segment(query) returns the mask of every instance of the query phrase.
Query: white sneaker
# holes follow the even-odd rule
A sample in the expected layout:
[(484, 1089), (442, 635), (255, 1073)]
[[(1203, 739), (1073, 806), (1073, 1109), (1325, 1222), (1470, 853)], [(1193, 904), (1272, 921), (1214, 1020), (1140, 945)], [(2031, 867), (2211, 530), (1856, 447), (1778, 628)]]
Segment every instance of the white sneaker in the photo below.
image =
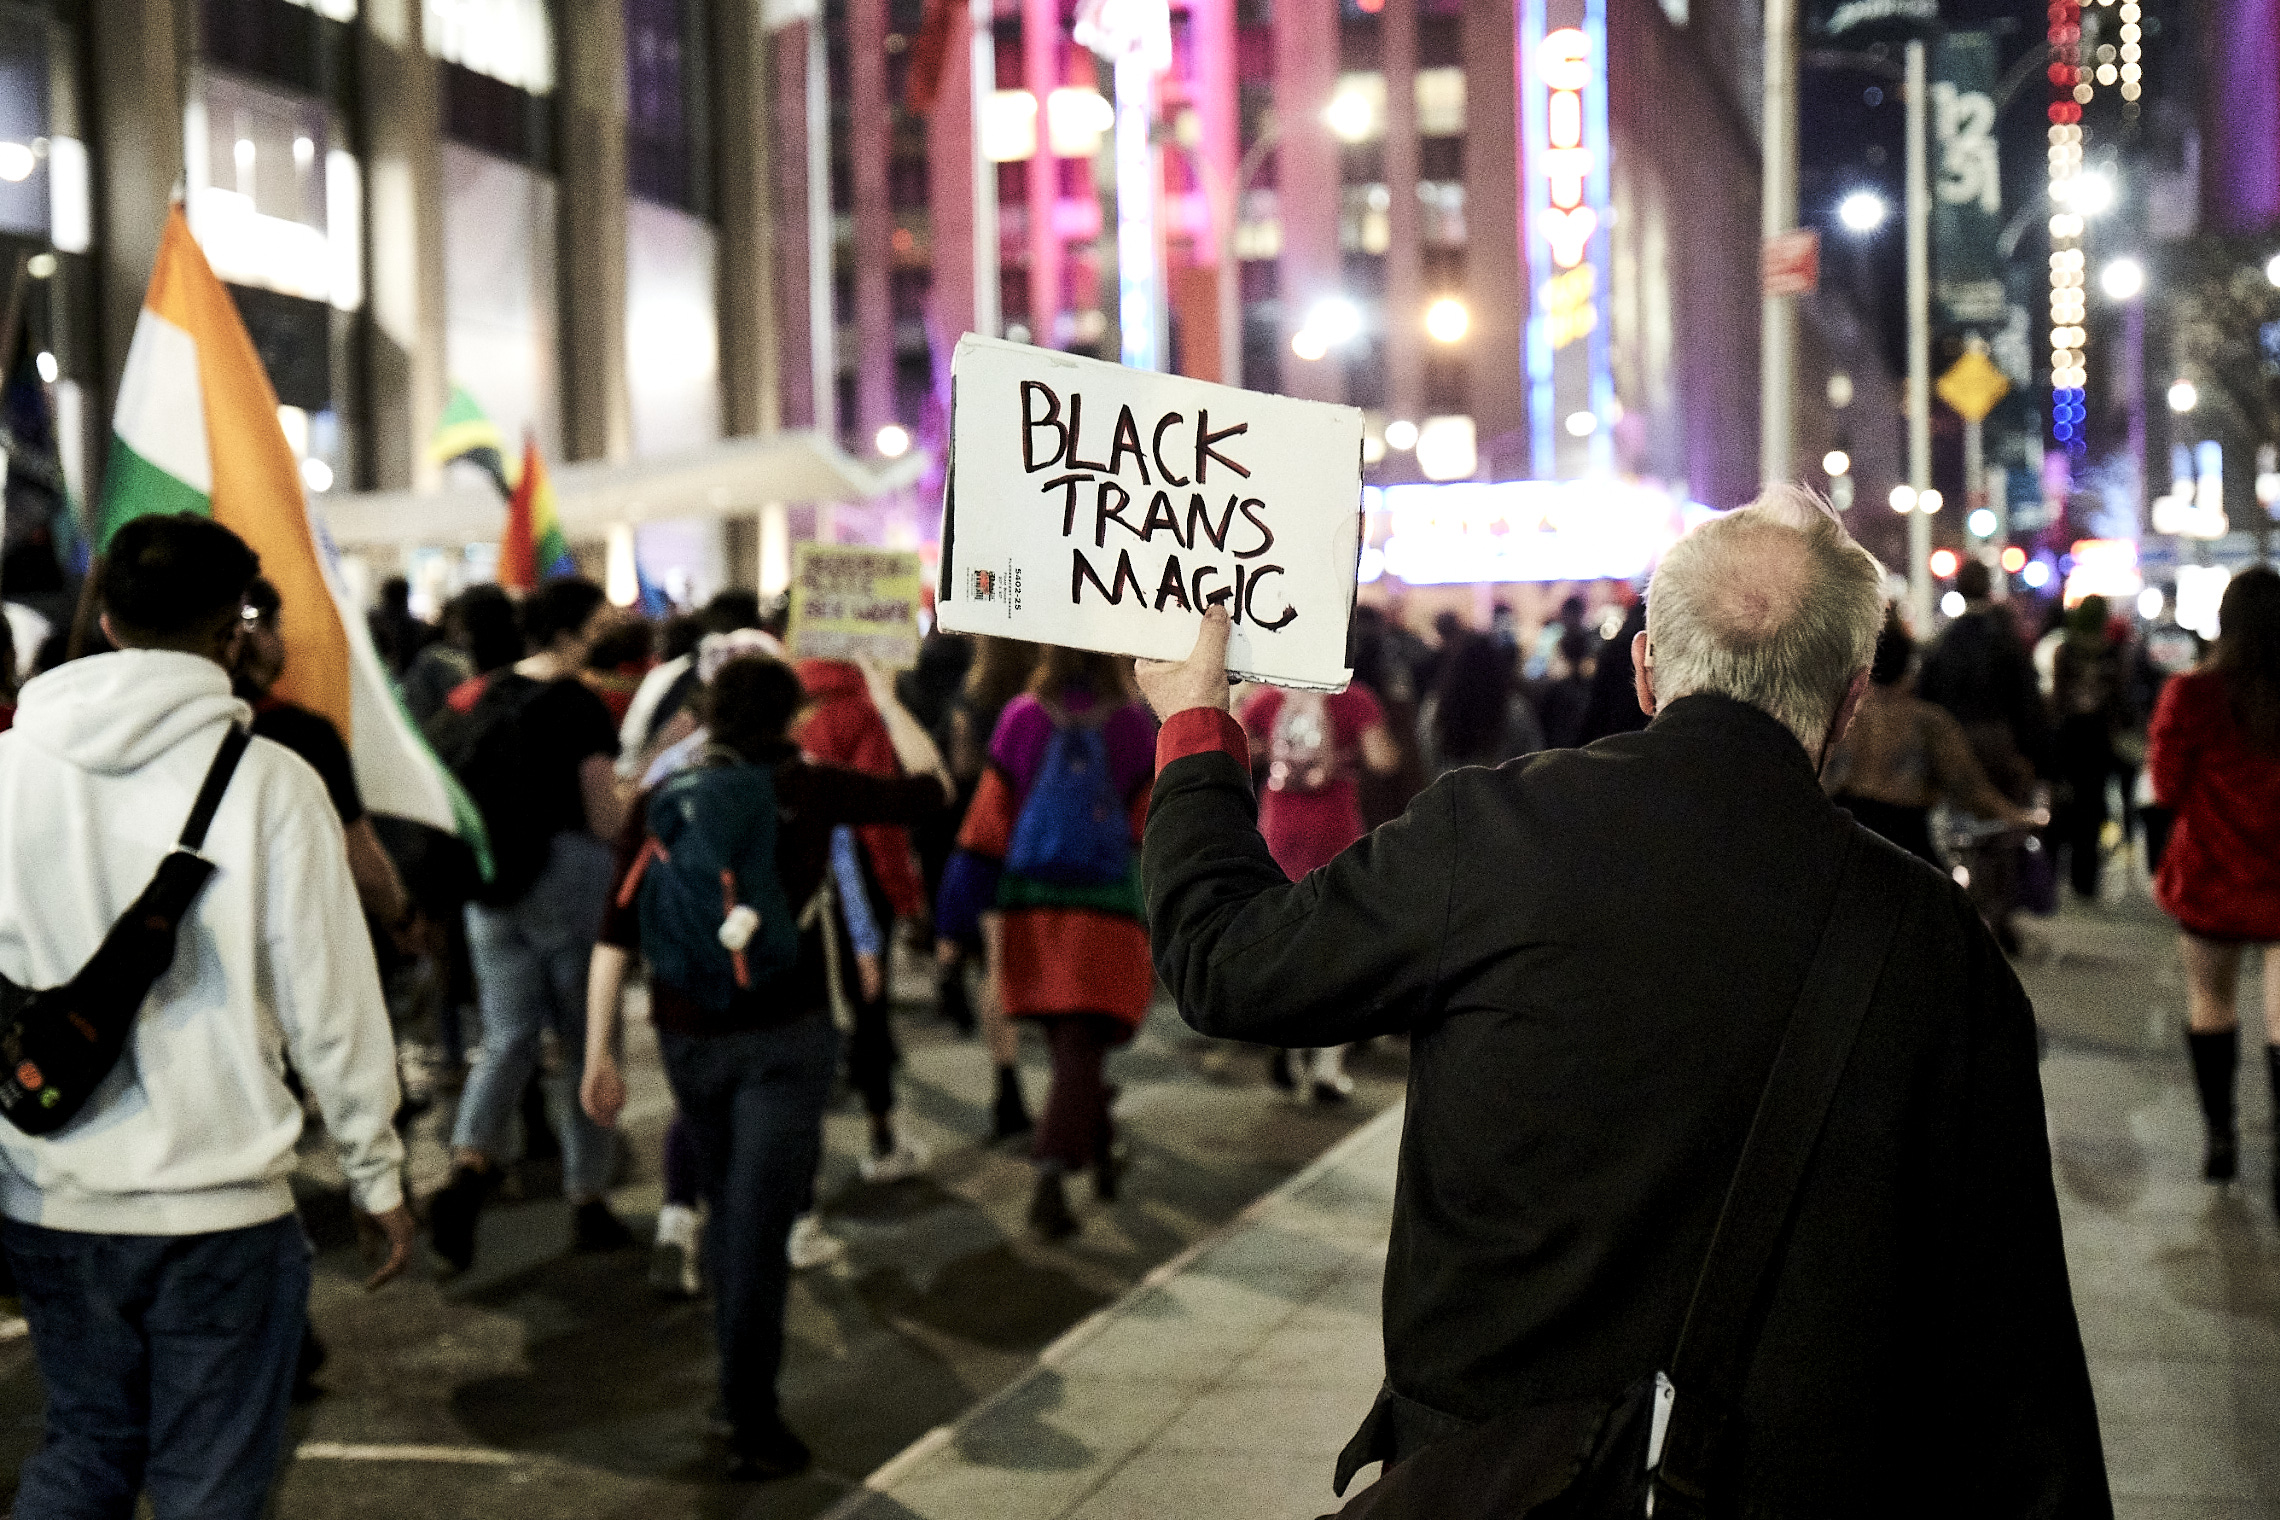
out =
[(919, 1175), (928, 1163), (931, 1154), (925, 1147), (907, 1138), (898, 1138), (895, 1148), (885, 1155), (872, 1155), (863, 1159), (859, 1166), (860, 1175), (866, 1183), (890, 1183)]
[(841, 1240), (825, 1232), (817, 1216), (811, 1213), (797, 1217), (787, 1240), (787, 1259), (795, 1272), (834, 1265), (845, 1257), (847, 1248)]
[(667, 1298), (696, 1298), (702, 1293), (702, 1283), (699, 1266), (700, 1219), (696, 1211), (685, 1206), (668, 1204), (660, 1210), (649, 1272), (649, 1283), (653, 1291)]

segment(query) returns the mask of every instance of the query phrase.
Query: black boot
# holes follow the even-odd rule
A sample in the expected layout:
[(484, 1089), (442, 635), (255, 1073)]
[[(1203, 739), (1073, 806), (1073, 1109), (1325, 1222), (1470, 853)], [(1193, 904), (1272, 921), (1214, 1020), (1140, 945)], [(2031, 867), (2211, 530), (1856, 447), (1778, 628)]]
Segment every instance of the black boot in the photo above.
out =
[(1047, 1241), (1061, 1241), (1077, 1233), (1080, 1226), (1067, 1201), (1062, 1170), (1056, 1165), (1046, 1165), (1039, 1168), (1027, 1219), (1030, 1228)]
[(1027, 1106), (1020, 1082), (1018, 1066), (1007, 1065), (997, 1068), (997, 1092), (994, 1105), (992, 1141), (997, 1142), (1028, 1133), (1034, 1129), (1034, 1121)]
[[(2203, 1179), (2214, 1183), (2232, 1180), (2237, 1172), (2237, 1134), (2235, 1112), (2235, 1085), (2238, 1056), (2238, 1030), (2204, 1032), (2187, 1030), (2187, 1039), (2207, 1135)], [(2280, 1083), (2280, 1057), (2274, 1059), (2275, 1080)]]
[(464, 1272), (471, 1266), (475, 1253), (476, 1220), (496, 1183), (495, 1171), (458, 1165), (447, 1183), (431, 1200), (429, 1219), (432, 1249), (453, 1273)]
[(966, 989), (963, 965), (953, 965), (941, 970), (938, 986), (938, 1010), (943, 1018), (955, 1027), (962, 1037), (971, 1038), (977, 1033), (978, 1021)]

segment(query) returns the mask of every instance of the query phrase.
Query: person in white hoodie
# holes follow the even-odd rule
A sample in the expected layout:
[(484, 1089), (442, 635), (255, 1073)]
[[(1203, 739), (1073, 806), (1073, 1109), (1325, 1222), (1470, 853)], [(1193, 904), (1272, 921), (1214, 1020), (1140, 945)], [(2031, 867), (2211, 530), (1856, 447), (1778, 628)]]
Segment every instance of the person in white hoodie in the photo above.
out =
[[(256, 1517), (278, 1468), (311, 1277), (310, 1249), (288, 1186), (304, 1115), (283, 1081), (288, 1060), (321, 1106), (357, 1208), (377, 1220), (391, 1247), (374, 1288), (409, 1263), (417, 1230), (402, 1199), (402, 1145), (390, 1123), (399, 1098), (390, 1030), (336, 815), (317, 773), (280, 745), (255, 738), (225, 792), (201, 853), (219, 868), (182, 923), (175, 963), (150, 992), (119, 1062), (71, 1124), (41, 1139), (0, 1123), (0, 1239), (17, 1280), (48, 1399), (44, 1441), (21, 1469), (14, 1513), (21, 1520), (125, 1519), (146, 1490), (157, 1516)], [(118, 650), (67, 664), (24, 687), (15, 728), (0, 737), (0, 970), (20, 987), (50, 988), (74, 977), (174, 843), (228, 727), (250, 719), (228, 675), (258, 559), (236, 536), (208, 519), (140, 517), (116, 531), (99, 582), (104, 630)]]

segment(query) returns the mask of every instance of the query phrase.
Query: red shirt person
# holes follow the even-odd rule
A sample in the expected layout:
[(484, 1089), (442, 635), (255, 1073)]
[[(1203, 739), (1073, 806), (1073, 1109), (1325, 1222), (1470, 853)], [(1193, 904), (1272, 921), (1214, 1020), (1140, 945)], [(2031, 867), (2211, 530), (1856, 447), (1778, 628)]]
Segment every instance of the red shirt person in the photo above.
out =
[(1400, 753), (1386, 727), (1382, 706), (1367, 687), (1354, 683), (1343, 692), (1329, 695), (1261, 687), (1245, 700), (1239, 718), (1249, 738), (1255, 768), (1265, 763), (1268, 773), (1260, 804), (1260, 828), (1278, 865), (1294, 881), (1329, 862), (1366, 832), (1360, 806), (1359, 769), (1364, 766), (1375, 774), (1389, 774), (1400, 766)]

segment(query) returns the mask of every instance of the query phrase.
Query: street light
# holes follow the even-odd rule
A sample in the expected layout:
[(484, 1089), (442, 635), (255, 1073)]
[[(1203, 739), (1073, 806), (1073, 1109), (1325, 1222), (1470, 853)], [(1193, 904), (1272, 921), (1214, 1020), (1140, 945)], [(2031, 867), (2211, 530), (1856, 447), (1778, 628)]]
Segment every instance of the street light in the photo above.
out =
[(1825, 454), (1822, 463), (1824, 473), (1832, 478), (1842, 477), (1849, 473), (1851, 465), (1850, 457), (1844, 450), (1832, 450)]
[(912, 437), (908, 430), (899, 424), (890, 423), (881, 427), (876, 433), (874, 442), (878, 452), (883, 457), (891, 459), (900, 458), (908, 452), (912, 445)]
[(1904, 483), (1893, 487), (1888, 498), (1889, 503), (1894, 511), (1904, 514), (1914, 511), (1917, 503), (1918, 494), (1914, 488)]
[(1944, 496), (1936, 489), (1926, 488), (1916, 495), (1915, 509), (1927, 515), (1938, 513), (1944, 504)]
[(1838, 217), (1841, 224), (1847, 231), (1863, 236), (1876, 232), (1886, 220), (1889, 208), (1883, 197), (1870, 190), (1857, 190), (1846, 196), (1838, 205)]
[(1330, 296), (1319, 301), (1310, 309), (1304, 326), (1292, 337), (1292, 350), (1299, 358), (1312, 362), (1324, 358), (1331, 349), (1351, 343), (1362, 332), (1363, 320), (1360, 308), (1351, 300), (1342, 296)]
[(2265, 273), (2269, 283), (2276, 287), (2280, 287), (2280, 254), (2275, 254), (2271, 260), (2265, 265)]
[(2182, 415), (2192, 412), (2198, 406), (2199, 396), (2197, 386), (2188, 379), (2180, 378), (2174, 382), (2167, 392), (2167, 402), (2173, 412)]
[(1432, 302), (1426, 313), (1425, 324), (1428, 334), (1438, 342), (1452, 344), (1462, 340), (1469, 329), (1469, 311), (1463, 302), (1453, 297), (1443, 297)]
[(2125, 302), (2133, 299), (2142, 293), (2146, 282), (2144, 266), (2137, 259), (2124, 257), (2111, 260), (2103, 267), (2100, 277), (2101, 288), (2109, 299)]
[(1967, 528), (1972, 535), (1980, 539), (1992, 538), (1999, 526), (1999, 520), (1994, 512), (1985, 506), (1972, 510), (1967, 519)]
[(1416, 446), (1420, 430), (1415, 422), (1407, 419), (1397, 419), (1386, 424), (1384, 438), (1388, 448), (1398, 451), (1408, 451)]
[(2071, 182), (2071, 189), (2068, 200), (2072, 210), (2082, 216), (2091, 217), (2100, 215), (2111, 208), (2115, 202), (2117, 192), (2113, 178), (2104, 171), (2090, 171), (2075, 176)]

